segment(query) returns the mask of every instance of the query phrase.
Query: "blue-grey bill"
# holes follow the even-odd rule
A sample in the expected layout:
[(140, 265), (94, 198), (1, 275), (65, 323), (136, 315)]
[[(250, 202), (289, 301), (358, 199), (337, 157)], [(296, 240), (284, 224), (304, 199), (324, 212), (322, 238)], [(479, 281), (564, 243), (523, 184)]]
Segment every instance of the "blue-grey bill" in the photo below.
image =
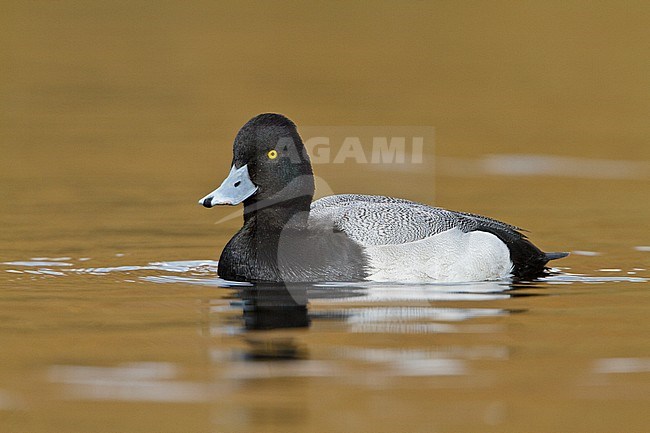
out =
[(228, 176), (218, 188), (198, 201), (200, 204), (208, 208), (218, 205), (236, 205), (242, 202), (249, 197), (253, 195), (257, 191), (258, 187), (251, 181), (248, 170), (247, 165), (244, 165), (238, 169), (233, 165)]

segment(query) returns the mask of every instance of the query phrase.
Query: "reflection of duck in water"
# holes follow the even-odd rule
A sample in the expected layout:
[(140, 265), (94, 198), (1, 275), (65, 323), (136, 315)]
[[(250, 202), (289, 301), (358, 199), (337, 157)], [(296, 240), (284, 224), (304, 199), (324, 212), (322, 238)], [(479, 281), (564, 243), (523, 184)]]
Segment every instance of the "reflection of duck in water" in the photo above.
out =
[[(278, 284), (257, 284), (256, 286), (239, 288), (239, 295), (243, 302), (243, 317), (246, 330), (266, 330), (309, 327), (310, 323), (308, 313), (306, 287), (292, 287), (290, 291), (283, 283)], [(306, 356), (305, 348), (298, 344), (292, 336), (272, 336), (256, 334), (249, 334), (244, 339), (247, 344), (246, 357), (252, 360), (281, 360), (300, 359)]]
[(244, 225), (227, 244), (221, 255), (218, 272), (223, 279), (251, 281), (343, 281), (360, 280), (383, 281), (467, 281), (499, 280), (511, 276), (517, 279), (531, 279), (544, 275), (549, 260), (565, 257), (567, 253), (544, 253), (532, 244), (516, 227), (483, 216), (446, 210), (397, 198), (348, 194), (325, 197), (312, 203), (314, 182), (310, 160), (294, 124), (284, 116), (276, 114), (262, 114), (253, 118), (242, 127), (235, 139), (230, 174), (220, 187), (199, 201), (206, 207), (244, 203)]
[(245, 328), (249, 330), (255, 330), (285, 328), (308, 327), (310, 323), (308, 315), (306, 287), (292, 287), (290, 292), (285, 285), (281, 284), (259, 284), (255, 286), (241, 288), (240, 293), (243, 303), (243, 312)]

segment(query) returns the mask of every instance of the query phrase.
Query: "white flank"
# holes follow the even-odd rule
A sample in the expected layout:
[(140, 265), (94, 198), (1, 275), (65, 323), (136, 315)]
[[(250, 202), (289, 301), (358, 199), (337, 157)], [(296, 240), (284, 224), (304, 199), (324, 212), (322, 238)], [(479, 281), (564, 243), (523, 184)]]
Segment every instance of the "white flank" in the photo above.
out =
[(495, 236), (487, 232), (475, 231), (467, 233), (455, 228), (448, 230), (421, 240), (403, 244), (383, 245), (366, 245), (365, 249), (370, 261), (371, 271), (367, 279), (371, 281), (430, 282), (458, 282), (500, 280), (509, 277), (513, 267), (507, 246)]

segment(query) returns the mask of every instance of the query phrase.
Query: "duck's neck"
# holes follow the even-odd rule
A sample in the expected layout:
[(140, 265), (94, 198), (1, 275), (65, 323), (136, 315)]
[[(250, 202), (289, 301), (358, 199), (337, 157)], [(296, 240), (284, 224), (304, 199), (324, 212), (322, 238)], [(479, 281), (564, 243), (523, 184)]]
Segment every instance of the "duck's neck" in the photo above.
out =
[(266, 236), (273, 233), (280, 233), (285, 226), (290, 222), (292, 227), (298, 228), (307, 226), (308, 219), (312, 196), (306, 195), (278, 202), (270, 202), (258, 201), (245, 203), (244, 210), (244, 226), (253, 229), (257, 232), (258, 230)]

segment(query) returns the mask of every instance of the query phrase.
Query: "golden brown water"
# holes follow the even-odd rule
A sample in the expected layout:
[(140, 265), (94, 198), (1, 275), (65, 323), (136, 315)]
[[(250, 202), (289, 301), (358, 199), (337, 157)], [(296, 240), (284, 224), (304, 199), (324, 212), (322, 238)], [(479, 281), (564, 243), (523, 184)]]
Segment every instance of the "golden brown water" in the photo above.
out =
[[(647, 431), (650, 397), (650, 247), (650, 191), (648, 9), (647, 2), (499, 3), (366, 3), (342, 4), (170, 2), (4, 2), (0, 6), (0, 144), (0, 225), (0, 432), (252, 432), (285, 431), (592, 432)], [(435, 128), (436, 145), (426, 147), (422, 165), (319, 164), (314, 167), (323, 191), (395, 195), (445, 207), (485, 214), (531, 229), (530, 237), (543, 249), (575, 251), (571, 257), (555, 263), (565, 273), (520, 288), (502, 284), (289, 287), (287, 292), (227, 286), (215, 276), (215, 259), (240, 222), (238, 218), (214, 225), (234, 209), (205, 210), (195, 203), (227, 174), (234, 134), (249, 117), (264, 111), (283, 112), (300, 126), (401, 125)]]

